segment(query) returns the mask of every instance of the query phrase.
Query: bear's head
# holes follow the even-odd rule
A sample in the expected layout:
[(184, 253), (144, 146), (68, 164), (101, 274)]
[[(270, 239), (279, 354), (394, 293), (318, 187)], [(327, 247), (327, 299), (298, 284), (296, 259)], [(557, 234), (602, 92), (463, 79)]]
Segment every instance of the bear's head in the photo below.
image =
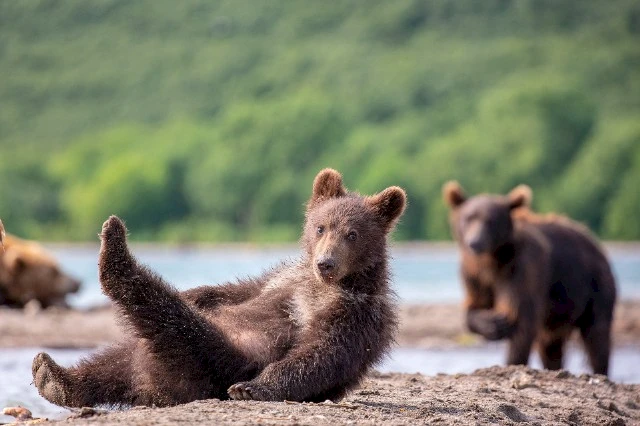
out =
[(390, 187), (377, 194), (370, 196), (363, 196), (346, 190), (342, 183), (342, 176), (334, 169), (324, 169), (315, 178), (311, 197), (307, 205), (302, 242), (312, 266), (317, 279), (326, 283), (336, 283), (353, 274), (361, 273), (386, 260), (386, 236), (393, 228), (404, 211), (406, 204), (406, 192), (397, 186)]
[(66, 305), (64, 299), (66, 294), (79, 291), (80, 282), (61, 271), (60, 267), (53, 257), (40, 246), (33, 242), (21, 240), (11, 236), (7, 236), (4, 249), (0, 257), (0, 290), (8, 303), (22, 306), (32, 299), (38, 300), (44, 308), (53, 305), (62, 306)]
[(445, 202), (450, 208), (450, 222), (453, 236), (464, 250), (469, 250), (476, 254), (493, 253), (498, 249), (511, 241), (514, 227), (513, 223), (512, 212), (516, 209), (529, 206), (532, 198), (532, 191), (527, 185), (519, 185), (506, 195), (483, 194), (467, 198), (461, 186), (456, 182), (450, 181), (443, 186), (443, 194)]

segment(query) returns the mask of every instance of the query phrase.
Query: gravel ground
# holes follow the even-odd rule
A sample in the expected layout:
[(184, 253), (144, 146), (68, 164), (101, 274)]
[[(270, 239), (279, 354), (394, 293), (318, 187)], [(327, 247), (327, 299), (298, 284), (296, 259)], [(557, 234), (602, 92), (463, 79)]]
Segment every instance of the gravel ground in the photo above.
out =
[(582, 375), (577, 377), (563, 370), (552, 372), (512, 366), (481, 369), (469, 375), (440, 375), (433, 377), (419, 375), (371, 373), (360, 387), (339, 403), (302, 403), (206, 400), (168, 408), (153, 408), (137, 407), (127, 410), (109, 412), (89, 409), (79, 410), (66, 420), (51, 423), (58, 425), (166, 425), (170, 424), (299, 425), (387, 424), (392, 425), (439, 424), (476, 424), (599, 425), (640, 425), (640, 385), (622, 385), (610, 382), (603, 376)]
[[(307, 404), (283, 402), (223, 401), (214, 400), (200, 401), (169, 408), (151, 408), (135, 407), (129, 410), (109, 411), (87, 409), (76, 411), (67, 419), (55, 424), (151, 425), (156, 424), (314, 424), (487, 424), (640, 425), (640, 385), (615, 384), (602, 376), (582, 375), (578, 377), (565, 371), (555, 372), (533, 370), (525, 367), (490, 367), (467, 374), (433, 376), (371, 373), (360, 387), (339, 403)], [(112, 309), (106, 307), (87, 311), (62, 310), (26, 311), (0, 309), (0, 347), (91, 348), (111, 342), (122, 336)], [(463, 313), (457, 304), (403, 306), (401, 310), (401, 327), (397, 342), (402, 346), (428, 348), (483, 345), (483, 341), (465, 332), (463, 325)], [(639, 346), (640, 340), (640, 301), (625, 301), (618, 304), (614, 330), (614, 340), (617, 345)]]

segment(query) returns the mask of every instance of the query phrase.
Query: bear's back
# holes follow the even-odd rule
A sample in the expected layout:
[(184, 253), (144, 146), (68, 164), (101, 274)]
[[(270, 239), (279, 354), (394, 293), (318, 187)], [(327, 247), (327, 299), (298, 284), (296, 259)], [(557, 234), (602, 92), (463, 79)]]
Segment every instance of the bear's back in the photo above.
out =
[(587, 227), (564, 216), (555, 214), (539, 215), (529, 212), (521, 213), (515, 217), (520, 225), (534, 230), (542, 236), (548, 248), (550, 268), (549, 275), (549, 293), (550, 299), (554, 304), (554, 310), (559, 315), (563, 315), (577, 307), (585, 306), (591, 301), (595, 299), (608, 304), (613, 304), (615, 297), (615, 283), (610, 265), (600, 245)]

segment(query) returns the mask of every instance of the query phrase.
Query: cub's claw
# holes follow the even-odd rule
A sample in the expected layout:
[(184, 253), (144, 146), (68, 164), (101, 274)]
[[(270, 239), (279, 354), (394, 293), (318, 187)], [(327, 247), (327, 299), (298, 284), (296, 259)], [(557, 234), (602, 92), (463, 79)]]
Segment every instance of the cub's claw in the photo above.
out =
[(69, 404), (67, 392), (68, 387), (65, 380), (65, 372), (47, 353), (39, 353), (34, 359), (32, 365), (32, 372), (34, 383), (40, 395), (49, 401), (57, 405), (64, 406)]
[(276, 400), (273, 397), (271, 392), (265, 386), (250, 382), (241, 382), (231, 386), (228, 390), (228, 393), (231, 398), (235, 400), (247, 400), (270, 401)]

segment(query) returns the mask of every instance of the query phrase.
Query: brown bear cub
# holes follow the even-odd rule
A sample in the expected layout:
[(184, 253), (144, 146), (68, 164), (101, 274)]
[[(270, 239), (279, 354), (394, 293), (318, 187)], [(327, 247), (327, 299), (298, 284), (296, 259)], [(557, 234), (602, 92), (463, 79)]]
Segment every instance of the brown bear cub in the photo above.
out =
[(530, 211), (531, 189), (524, 185), (518, 186), (505, 196), (484, 194), (467, 199), (457, 182), (448, 182), (443, 189), (443, 195), (450, 208), (450, 221), (453, 234), (459, 245), (461, 253), (461, 271), (466, 293), (467, 324), (470, 330), (490, 340), (510, 339), (507, 362), (511, 364), (527, 364), (533, 343), (537, 345), (543, 365), (546, 369), (558, 369), (562, 367), (563, 347), (574, 329), (578, 328), (594, 372), (607, 375), (609, 362), (611, 326), (616, 295), (616, 286), (610, 265), (601, 248), (585, 227), (559, 215), (537, 215)]
[(112, 215), (103, 225), (99, 261), (99, 277), (104, 292), (112, 299), (131, 329), (131, 339), (109, 348), (69, 368), (60, 367), (45, 353), (38, 354), (33, 362), (34, 383), (43, 397), (58, 405), (76, 407), (102, 405), (173, 405), (206, 398), (266, 400), (319, 401), (339, 399), (362, 379), (367, 370), (386, 355), (392, 343), (397, 324), (393, 294), (390, 290), (386, 238), (403, 212), (406, 204), (406, 194), (400, 187), (391, 187), (375, 195), (366, 197), (347, 191), (338, 172), (326, 168), (316, 176), (306, 211), (306, 218), (301, 243), (305, 251), (298, 261), (281, 265), (259, 277), (216, 286), (203, 286), (180, 293), (136, 260), (127, 249), (126, 230), (120, 219)]

